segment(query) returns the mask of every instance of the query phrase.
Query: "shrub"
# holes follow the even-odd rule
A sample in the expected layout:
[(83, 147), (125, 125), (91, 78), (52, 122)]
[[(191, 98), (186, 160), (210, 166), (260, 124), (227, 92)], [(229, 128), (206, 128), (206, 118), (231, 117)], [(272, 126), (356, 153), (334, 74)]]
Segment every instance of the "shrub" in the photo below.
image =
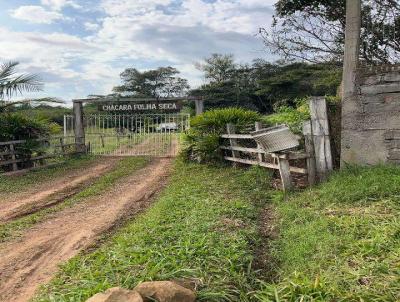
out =
[[(44, 153), (43, 144), (39, 142), (34, 141), (34, 139), (47, 137), (51, 134), (60, 131), (60, 127), (43, 119), (42, 120), (33, 118), (17, 113), (5, 113), (0, 115), (0, 142), (4, 142), (18, 140), (27, 140), (27, 143), (16, 145), (16, 150), (18, 153), (17, 158), (29, 158), (36, 154), (40, 154)], [(8, 146), (0, 148), (0, 150), (4, 151)]]
[(268, 126), (273, 126), (277, 124), (284, 124), (288, 125), (293, 132), (298, 134), (302, 134), (302, 126), (305, 121), (310, 119), (310, 115), (309, 106), (306, 98), (304, 99), (300, 99), (296, 101), (296, 108), (290, 107), (285, 105), (278, 108), (276, 113), (263, 117), (263, 122)]
[(239, 108), (225, 108), (221, 109), (216, 109), (208, 111), (191, 119), (191, 128), (188, 134), (184, 138), (184, 146), (182, 152), (183, 157), (188, 160), (195, 160), (201, 162), (216, 162), (222, 159), (222, 154), (219, 149), (221, 142), (220, 135), (226, 132), (226, 124), (230, 123), (235, 125), (238, 132), (244, 131), (248, 127), (253, 126), (255, 122), (260, 120), (261, 116), (256, 112)]
[(20, 140), (33, 139), (41, 137), (46, 136), (50, 133), (50, 127), (42, 120), (34, 119), (27, 116), (15, 113), (10, 114), (0, 114), (0, 141), (5, 142), (5, 141)]

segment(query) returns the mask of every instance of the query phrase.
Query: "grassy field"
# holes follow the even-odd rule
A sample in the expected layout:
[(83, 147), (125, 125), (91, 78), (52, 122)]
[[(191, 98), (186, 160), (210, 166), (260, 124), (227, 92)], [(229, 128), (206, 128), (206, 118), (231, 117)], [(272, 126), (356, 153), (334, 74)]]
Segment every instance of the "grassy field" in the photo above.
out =
[(80, 156), (82, 157), (71, 158), (67, 160), (49, 167), (30, 171), (22, 175), (10, 176), (0, 175), (0, 203), (1, 201), (1, 195), (19, 192), (30, 187), (44, 183), (49, 180), (57, 177), (61, 176), (67, 172), (75, 170), (83, 169), (88, 166), (95, 161), (98, 157), (88, 156)]
[(245, 172), (232, 168), (203, 166), (195, 164), (186, 165), (178, 163), (170, 184), (150, 210), (128, 224), (96, 251), (76, 257), (63, 266), (61, 272), (41, 293), (35, 301), (84, 301), (93, 294), (113, 286), (132, 287), (144, 280), (161, 280), (179, 278), (187, 278), (198, 284), (198, 297), (200, 301), (249, 301), (256, 277), (252, 269), (254, 251), (260, 242), (257, 232), (258, 213), (267, 200), (267, 189), (269, 178), (265, 171), (257, 169)]
[(328, 183), (301, 193), (294, 194), (287, 203), (277, 200), (276, 205), (280, 234), (279, 238), (274, 244), (273, 255), (279, 265), (276, 271), (278, 281), (273, 285), (268, 285), (258, 294), (260, 301), (400, 301), (400, 171), (398, 167), (382, 166), (374, 168), (352, 168), (334, 175)]
[[(63, 265), (61, 271), (51, 283), (42, 289), (34, 301), (84, 301), (93, 294), (114, 286), (132, 288), (141, 281), (154, 280), (188, 279), (197, 284), (198, 301), (289, 301), (293, 302), (330, 301), (400, 301), (400, 168), (384, 166), (372, 168), (350, 168), (344, 171), (335, 173), (327, 183), (304, 191), (291, 194), (287, 202), (283, 201), (282, 194), (268, 189), (270, 179), (265, 170), (255, 169), (248, 170), (193, 164), (184, 164), (178, 161), (170, 184), (147, 212), (129, 222), (114, 234), (105, 237), (102, 245), (97, 249), (79, 255)], [(260, 235), (260, 222), (266, 223), (277, 230), (277, 234), (268, 240)], [(276, 209), (269, 221), (260, 221), (266, 207)], [(270, 260), (264, 268), (258, 262), (260, 257)]]
[[(22, 231), (31, 226), (42, 221), (50, 214), (61, 210), (78, 202), (82, 202), (86, 199), (97, 195), (108, 190), (110, 188), (122, 178), (131, 174), (135, 171), (143, 167), (149, 162), (149, 158), (139, 157), (129, 157), (121, 159), (113, 170), (101, 176), (91, 185), (85, 188), (77, 194), (65, 200), (61, 203), (53, 207), (44, 209), (27, 216), (17, 219), (5, 224), (0, 225), (0, 243), (19, 235)], [(48, 175), (54, 175), (62, 172), (55, 168), (56, 172), (51, 169), (44, 169), (37, 172), (30, 172), (21, 177), (8, 179), (7, 177), (8, 187), (10, 188), (23, 190), (23, 184), (29, 182), (40, 174), (40, 175), (44, 175), (45, 180)], [(85, 160), (90, 161), (91, 159), (82, 158), (84, 159), (71, 160), (73, 162), (68, 162), (67, 166), (74, 166)]]
[(118, 155), (122, 154), (143, 155), (143, 154), (155, 156), (168, 154), (171, 145), (174, 139), (179, 139), (179, 134), (173, 133), (131, 133), (133, 134), (120, 135), (119, 137), (116, 135), (104, 135), (103, 138), (99, 135), (87, 134), (86, 139), (87, 143), (90, 143), (92, 154), (111, 154)]

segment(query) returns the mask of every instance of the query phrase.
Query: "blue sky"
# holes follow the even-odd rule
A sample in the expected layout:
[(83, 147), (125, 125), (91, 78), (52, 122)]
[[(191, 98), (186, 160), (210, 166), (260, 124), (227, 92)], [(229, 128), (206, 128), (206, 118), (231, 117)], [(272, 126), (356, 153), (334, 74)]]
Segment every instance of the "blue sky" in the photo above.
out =
[(112, 87), (119, 83), (119, 73), (127, 67), (134, 67), (142, 70), (164, 66), (172, 66), (178, 68), (194, 88), (204, 82), (201, 74), (193, 65), (213, 53), (233, 53), (239, 62), (248, 62), (257, 57), (270, 58), (257, 35), (259, 27), (268, 27), (272, 20), (274, 0), (88, 0), (84, 1), (72, 0), (0, 0), (0, 62), (19, 60), (21, 64), (18, 71), (38, 73), (45, 82), (45, 92), (38, 94), (26, 94), (25, 97), (44, 96), (53, 96), (62, 98), (68, 102), (72, 99), (85, 97), (90, 94), (106, 94), (111, 92)]

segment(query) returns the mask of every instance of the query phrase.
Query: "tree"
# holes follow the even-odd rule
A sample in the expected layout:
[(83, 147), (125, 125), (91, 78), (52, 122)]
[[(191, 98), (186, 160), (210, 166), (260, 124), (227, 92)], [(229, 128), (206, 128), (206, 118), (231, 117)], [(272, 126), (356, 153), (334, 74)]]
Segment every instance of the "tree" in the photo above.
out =
[(126, 96), (160, 98), (165, 97), (180, 97), (185, 95), (190, 87), (187, 80), (179, 77), (179, 71), (172, 67), (159, 67), (158, 69), (141, 72), (134, 68), (129, 68), (120, 74), (123, 84), (120, 86), (114, 87), (113, 91), (124, 96)]
[[(203, 97), (207, 108), (233, 107), (232, 106), (255, 110), (262, 112), (272, 112), (276, 104), (294, 105), (296, 99), (312, 95), (336, 95), (336, 91), (341, 81), (341, 69), (340, 64), (309, 64), (305, 63), (285, 64), (272, 64), (260, 59), (252, 62), (252, 64), (238, 64), (232, 63), (228, 73), (224, 73), (223, 81), (220, 77), (207, 77), (210, 79), (209, 83), (203, 85), (198, 88), (191, 91), (191, 95)], [(204, 68), (206, 78), (209, 70), (217, 70), (213, 68)], [(219, 71), (215, 74), (222, 74)], [(209, 66), (204, 62), (204, 66)]]
[(263, 96), (272, 101), (270, 105), (278, 104), (293, 105), (297, 99), (310, 96), (333, 95), (337, 95), (337, 90), (341, 82), (342, 74), (342, 69), (340, 64), (321, 63), (319, 64), (295, 63), (289, 65), (275, 66), (275, 70), (266, 77), (260, 79), (258, 89), (255, 94)]
[(196, 63), (196, 68), (204, 72), (205, 79), (211, 82), (221, 83), (231, 79), (232, 75), (236, 68), (236, 64), (234, 62), (234, 56), (231, 54), (220, 54), (214, 53), (209, 57), (204, 59), (204, 63)]
[[(344, 49), (345, 15), (346, 0), (305, 0), (301, 1), (285, 0), (280, 0), (275, 5), (276, 11), (271, 34), (264, 27), (260, 31), (266, 46), (273, 52), (281, 55), (287, 60), (305, 60), (314, 63), (332, 61), (342, 61)], [(400, 60), (400, 5), (398, 0), (364, 0), (362, 8), (361, 51), (361, 59), (370, 64), (394, 62)]]

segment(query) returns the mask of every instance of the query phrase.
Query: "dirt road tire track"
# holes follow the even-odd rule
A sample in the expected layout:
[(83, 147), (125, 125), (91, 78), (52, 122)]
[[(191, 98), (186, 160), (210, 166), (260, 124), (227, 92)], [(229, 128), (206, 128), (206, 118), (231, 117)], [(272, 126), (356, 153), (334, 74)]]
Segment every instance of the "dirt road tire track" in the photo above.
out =
[(21, 194), (10, 194), (10, 197), (6, 200), (0, 203), (0, 223), (4, 223), (10, 220), (24, 216), (35, 212), (41, 209), (52, 206), (78, 193), (85, 187), (91, 184), (101, 176), (114, 168), (120, 159), (114, 158), (105, 163), (98, 162), (86, 168), (85, 169), (83, 174), (82, 171), (75, 171), (57, 178), (43, 185), (38, 186)]
[(171, 165), (171, 159), (157, 159), (132, 175), (123, 179), (113, 188), (100, 196), (91, 199), (55, 214), (45, 221), (26, 231), (25, 235), (16, 241), (4, 244), (0, 248), (0, 301), (15, 302), (25, 302), (31, 299), (39, 285), (47, 283), (57, 271), (59, 265), (92, 245), (101, 234), (111, 229), (127, 215), (141, 210), (149, 204), (149, 198), (166, 185)]

